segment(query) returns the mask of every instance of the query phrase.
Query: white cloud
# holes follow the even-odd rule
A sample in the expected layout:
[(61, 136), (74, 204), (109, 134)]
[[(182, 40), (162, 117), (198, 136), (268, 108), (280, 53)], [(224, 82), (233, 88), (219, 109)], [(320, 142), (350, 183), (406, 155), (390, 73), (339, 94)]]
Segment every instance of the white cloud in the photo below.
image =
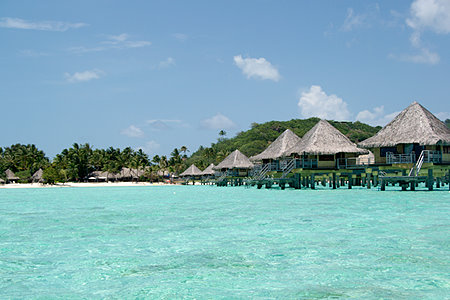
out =
[(247, 78), (253, 78), (251, 77), (262, 79), (264, 80), (267, 79), (275, 81), (278, 81), (281, 77), (277, 69), (268, 61), (264, 58), (244, 58), (240, 55), (234, 57), (234, 61), (237, 66), (242, 70), (243, 74), (247, 76)]
[(95, 79), (99, 79), (104, 73), (103, 71), (96, 69), (92, 70), (89, 70), (81, 72), (76, 72), (72, 74), (68, 73), (65, 73), (64, 76), (68, 82), (72, 83), (88, 81)]
[(435, 114), (437, 118), (443, 121), (447, 120), (445, 119), (450, 119), (450, 112), (440, 112)]
[(221, 129), (219, 130), (226, 129), (231, 129), (236, 127), (236, 124), (231, 120), (227, 117), (219, 113), (214, 116), (210, 118), (206, 119), (201, 122), (201, 126), (204, 128), (211, 129)]
[(146, 144), (137, 148), (138, 150), (141, 149), (148, 154), (152, 154), (156, 152), (160, 147), (160, 144), (153, 140), (146, 142)]
[(298, 104), (300, 111), (301, 115), (306, 118), (313, 117), (318, 117), (323, 119), (344, 120), (349, 120), (351, 115), (347, 108), (347, 103), (337, 96), (332, 94), (333, 95), (328, 95), (323, 91), (321, 87), (316, 85), (312, 85), (308, 91), (302, 92)]
[(162, 131), (169, 130), (173, 128), (173, 126), (181, 127), (185, 127), (188, 125), (182, 122), (182, 120), (172, 119), (155, 119), (151, 120), (147, 120), (146, 123), (150, 126), (151, 130), (158, 131)]
[(399, 57), (400, 60), (409, 62), (418, 63), (430, 64), (432, 65), (437, 64), (440, 60), (440, 55), (436, 53), (429, 50), (423, 47), (419, 48), (419, 53), (415, 54), (404, 54), (400, 56)]
[(121, 133), (121, 134), (125, 135), (129, 137), (141, 137), (145, 134), (144, 133), (141, 128), (138, 127), (134, 125), (131, 125), (127, 128), (122, 130)]
[(160, 62), (159, 64), (159, 68), (165, 68), (175, 65), (175, 59), (171, 58), (173, 57), (169, 57), (165, 60)]
[(350, 31), (353, 29), (362, 25), (365, 19), (365, 15), (355, 14), (352, 8), (348, 8), (347, 13), (346, 19), (344, 20), (344, 24), (342, 25), (341, 30), (346, 31)]
[(86, 47), (82, 46), (72, 47), (67, 50), (72, 53), (81, 54), (91, 52), (96, 52), (108, 50), (113, 49), (124, 49), (145, 47), (151, 45), (151, 41), (139, 40), (129, 40), (130, 36), (125, 33), (117, 35), (109, 35), (106, 40), (100, 42), (100, 45), (93, 47)]
[[(410, 16), (406, 19), (406, 23), (413, 31), (410, 37), (411, 45), (419, 51), (415, 54), (405, 54), (398, 56), (398, 59), (415, 63), (436, 64), (440, 61), (440, 55), (431, 51), (422, 44), (421, 37), (424, 31), (429, 30), (438, 34), (446, 34), (450, 33), (450, 0), (416, 0), (411, 4), (410, 11)], [(392, 55), (390, 56), (396, 58), (396, 56)]]
[(357, 114), (356, 119), (358, 121), (369, 124), (375, 126), (383, 126), (390, 122), (393, 118), (399, 114), (401, 112), (394, 112), (389, 114), (385, 114), (384, 107), (385, 106), (379, 106), (381, 107), (376, 107), (372, 110), (374, 111), (364, 110), (362, 111)]
[(63, 32), (69, 29), (74, 29), (83, 27), (89, 25), (84, 23), (73, 23), (54, 21), (43, 21), (33, 22), (25, 20), (18, 18), (14, 18), (4, 17), (0, 19), (0, 27), (6, 28), (21, 29), (32, 30), (55, 31)]
[(450, 0), (416, 0), (411, 4), (410, 11), (410, 17), (406, 21), (407, 25), (413, 29), (418, 31), (422, 31), (428, 29), (437, 33), (441, 33), (445, 34), (450, 33)]
[(172, 35), (174, 38), (180, 41), (182, 41), (182, 42), (187, 40), (188, 39), (188, 35), (181, 33), (176, 33)]

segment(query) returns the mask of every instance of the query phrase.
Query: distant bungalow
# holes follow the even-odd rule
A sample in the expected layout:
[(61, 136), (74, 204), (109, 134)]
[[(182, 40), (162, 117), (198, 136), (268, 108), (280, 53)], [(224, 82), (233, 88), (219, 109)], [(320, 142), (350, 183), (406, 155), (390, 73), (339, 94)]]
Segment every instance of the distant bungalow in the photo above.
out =
[(376, 163), (381, 164), (404, 163), (414, 163), (419, 157), (423, 150), (424, 160), (425, 163), (450, 163), (450, 129), (441, 121), (425, 108), (417, 102), (413, 102), (375, 135), (359, 143), (358, 146), (371, 150), (374, 154)]
[(202, 175), (202, 171), (194, 164), (191, 165), (191, 166), (187, 168), (184, 172), (180, 174), (180, 177), (185, 177), (198, 178)]
[(13, 172), (9, 169), (8, 168), (5, 172), (6, 176), (6, 183), (16, 183), (20, 178), (15, 175), (14, 172)]
[(44, 182), (43, 175), (43, 171), (41, 168), (38, 170), (32, 175), (31, 180), (34, 183), (42, 183)]
[(280, 136), (267, 147), (264, 151), (257, 155), (250, 157), (251, 162), (261, 162), (263, 164), (271, 163), (271, 170), (278, 170), (280, 167), (280, 160), (285, 154), (287, 150), (291, 148), (298, 143), (301, 139), (293, 132), (289, 129), (286, 129)]
[(214, 169), (213, 169), (215, 166), (212, 162), (206, 169), (201, 172), (202, 179), (203, 178), (210, 178), (214, 177), (215, 173)]
[(223, 161), (213, 168), (214, 170), (219, 171), (224, 175), (228, 176), (239, 177), (244, 177), (249, 175), (249, 171), (254, 167), (254, 164), (250, 161), (248, 157), (243, 154), (238, 150), (236, 150), (226, 157)]
[(290, 156), (297, 159), (296, 168), (307, 168), (330, 169), (338, 168), (340, 164), (346, 164), (348, 159), (356, 159), (361, 154), (369, 154), (367, 150), (360, 148), (347, 137), (325, 120), (320, 120), (317, 124), (302, 137), (302, 139), (284, 153), (285, 156)]

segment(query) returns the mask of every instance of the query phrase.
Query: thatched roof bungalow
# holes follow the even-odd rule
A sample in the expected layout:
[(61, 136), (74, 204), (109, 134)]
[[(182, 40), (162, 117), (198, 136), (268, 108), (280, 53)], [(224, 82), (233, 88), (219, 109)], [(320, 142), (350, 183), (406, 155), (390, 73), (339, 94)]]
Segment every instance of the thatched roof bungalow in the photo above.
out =
[(432, 159), (437, 159), (433, 162), (450, 162), (450, 129), (441, 121), (425, 108), (417, 102), (413, 102), (375, 135), (359, 143), (358, 145), (367, 149), (371, 149), (375, 156), (376, 163), (389, 163), (389, 155), (411, 155), (417, 159), (423, 150), (429, 150)]
[(10, 169), (8, 169), (5, 171), (6, 177), (6, 182), (9, 183), (14, 183), (20, 179), (20, 178), (15, 175)]
[(248, 176), (249, 170), (253, 168), (254, 164), (250, 161), (248, 157), (243, 154), (238, 150), (235, 150), (229, 155), (220, 163), (216, 166), (212, 168), (217, 171), (226, 172), (230, 176)]
[(187, 168), (184, 172), (179, 175), (182, 177), (198, 177), (202, 175), (202, 171), (194, 164), (191, 165), (191, 166)]
[(206, 168), (201, 172), (201, 176), (207, 177), (210, 176), (214, 176), (215, 174), (215, 172), (213, 168), (216, 166), (212, 163)]
[(118, 178), (119, 174), (116, 174), (105, 171), (93, 171), (93, 172), (89, 174), (89, 180), (99, 181), (106, 182), (110, 181), (114, 181)]
[(43, 175), (43, 171), (41, 168), (38, 170), (32, 175), (31, 180), (34, 183), (42, 183), (44, 182)]
[(336, 167), (337, 161), (340, 159), (356, 158), (359, 154), (368, 154), (367, 150), (359, 148), (347, 137), (325, 120), (320, 120), (316, 125), (305, 134), (299, 142), (285, 152), (286, 156), (302, 157), (304, 160), (317, 162), (314, 164), (310, 167), (325, 168), (332, 168)]
[(289, 129), (286, 129), (280, 136), (267, 147), (264, 151), (257, 155), (250, 157), (250, 160), (254, 162), (257, 161), (263, 161), (274, 160), (278, 159), (283, 156), (287, 150), (291, 148), (301, 140), (296, 134)]

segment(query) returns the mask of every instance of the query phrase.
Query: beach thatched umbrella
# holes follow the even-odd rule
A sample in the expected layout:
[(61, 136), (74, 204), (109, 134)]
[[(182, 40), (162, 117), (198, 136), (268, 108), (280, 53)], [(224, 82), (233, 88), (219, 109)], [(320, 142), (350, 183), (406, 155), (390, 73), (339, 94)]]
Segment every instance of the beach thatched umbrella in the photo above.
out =
[(38, 170), (33, 174), (31, 178), (32, 182), (36, 182), (40, 183), (44, 182), (43, 175), (43, 171), (44, 170), (40, 169)]
[(220, 163), (216, 166), (212, 168), (215, 170), (230, 169), (252, 169), (254, 166), (252, 162), (250, 161), (248, 157), (243, 154), (238, 150), (236, 150), (229, 155)]
[(193, 164), (188, 168), (185, 171), (179, 175), (183, 177), (186, 176), (200, 176), (202, 175), (202, 171), (194, 164)]
[(13, 182), (19, 180), (20, 178), (15, 175), (10, 169), (7, 169), (5, 172), (7, 180), (7, 182)]
[(390, 147), (402, 144), (437, 145), (450, 145), (450, 129), (441, 121), (425, 108), (417, 102), (413, 102), (404, 110), (400, 113), (389, 123), (384, 127), (374, 136), (363, 141), (358, 144), (360, 147), (369, 148)]
[(204, 176), (211, 176), (215, 174), (215, 172), (213, 168), (216, 166), (212, 163), (205, 169), (205, 170), (201, 172), (201, 175)]
[(264, 151), (257, 155), (250, 157), (250, 161), (257, 161), (269, 159), (277, 159), (283, 156), (286, 151), (292, 147), (301, 140), (298, 136), (289, 129), (286, 129), (280, 136), (267, 147)]
[(339, 153), (368, 154), (367, 150), (359, 148), (347, 137), (325, 120), (320, 120), (312, 129), (308, 131), (296, 145), (286, 151), (284, 155), (288, 156), (294, 154), (327, 155), (333, 155)]

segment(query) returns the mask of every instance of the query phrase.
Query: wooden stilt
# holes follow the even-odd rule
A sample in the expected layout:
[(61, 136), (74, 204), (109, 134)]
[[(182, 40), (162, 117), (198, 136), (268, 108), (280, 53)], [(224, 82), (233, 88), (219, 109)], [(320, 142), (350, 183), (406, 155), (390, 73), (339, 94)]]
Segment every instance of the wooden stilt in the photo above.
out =
[(381, 181), (381, 191), (385, 191), (385, 182), (382, 178)]
[(434, 181), (433, 174), (433, 169), (429, 168), (431, 169), (428, 169), (428, 176), (427, 180), (428, 184), (428, 190), (431, 191), (433, 190)]
[(416, 182), (415, 184), (415, 182), (411, 182), (410, 185), (410, 189), (411, 191), (415, 191)]
[(311, 189), (315, 189), (315, 176), (313, 173), (311, 176)]
[(332, 188), (335, 189), (336, 189), (336, 175), (334, 172), (332, 175)]

